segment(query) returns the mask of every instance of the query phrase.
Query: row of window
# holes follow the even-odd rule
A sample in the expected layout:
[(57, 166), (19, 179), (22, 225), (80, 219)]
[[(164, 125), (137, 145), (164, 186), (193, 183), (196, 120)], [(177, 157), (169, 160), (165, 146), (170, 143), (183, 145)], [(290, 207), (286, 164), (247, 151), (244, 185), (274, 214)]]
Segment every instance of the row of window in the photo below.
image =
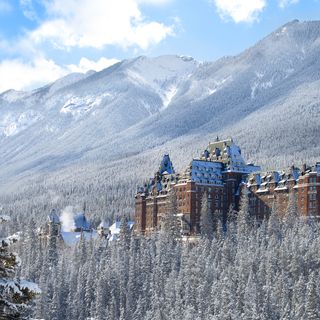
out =
[(195, 190), (198, 192), (202, 192), (207, 191), (209, 193), (214, 192), (218, 192), (222, 193), (223, 191), (224, 190), (220, 189), (209, 187), (208, 188), (201, 186), (196, 186)]

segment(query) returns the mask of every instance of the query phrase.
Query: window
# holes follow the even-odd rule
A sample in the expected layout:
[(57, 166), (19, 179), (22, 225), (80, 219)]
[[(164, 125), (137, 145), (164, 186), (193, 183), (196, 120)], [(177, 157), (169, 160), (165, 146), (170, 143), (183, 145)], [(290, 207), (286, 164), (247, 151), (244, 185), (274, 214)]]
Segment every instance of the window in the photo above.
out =
[(309, 194), (309, 200), (316, 200), (316, 195), (314, 192), (313, 194)]
[(309, 208), (315, 208), (316, 207), (316, 203), (312, 201), (313, 202), (309, 202)]

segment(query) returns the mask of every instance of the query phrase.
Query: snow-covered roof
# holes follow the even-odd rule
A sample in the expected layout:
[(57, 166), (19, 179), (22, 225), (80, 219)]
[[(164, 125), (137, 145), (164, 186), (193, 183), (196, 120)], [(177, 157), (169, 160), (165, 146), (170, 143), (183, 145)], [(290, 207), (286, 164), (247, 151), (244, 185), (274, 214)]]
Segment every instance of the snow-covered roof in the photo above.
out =
[(63, 231), (61, 232), (61, 236), (64, 242), (67, 246), (73, 246), (77, 244), (80, 240), (82, 235), (86, 241), (88, 241), (92, 239), (96, 239), (98, 236), (97, 232), (93, 230), (94, 231), (89, 232), (85, 231), (81, 232), (69, 232)]
[(259, 166), (256, 166), (250, 163), (248, 164), (245, 162), (241, 154), (241, 150), (239, 146), (238, 146), (233, 142), (232, 138), (220, 141), (218, 137), (215, 142), (210, 142), (205, 150), (202, 155), (201, 160), (211, 161), (218, 162), (222, 163), (225, 167), (224, 166), (224, 171), (231, 172), (236, 172), (248, 174), (254, 172), (260, 171), (261, 170)]
[(6, 215), (0, 215), (0, 224), (2, 222), (6, 222), (11, 220), (10, 216)]
[[(268, 185), (273, 184), (276, 186), (274, 190), (277, 191), (285, 191), (289, 190), (292, 182), (296, 182), (301, 177), (301, 173), (300, 169), (294, 166), (292, 166), (286, 170), (278, 171), (272, 171), (261, 173), (253, 173), (249, 178), (249, 182), (251, 182), (246, 185), (250, 188), (252, 181), (256, 180), (257, 184), (260, 188), (255, 192), (259, 193), (263, 193), (269, 191)], [(292, 187), (297, 189), (297, 185)]]
[(90, 230), (91, 226), (90, 222), (87, 219), (84, 213), (79, 213), (74, 216), (74, 221), (75, 229)]
[(206, 184), (221, 185), (223, 184), (222, 177), (222, 163), (218, 162), (214, 162), (202, 160), (194, 159), (191, 164), (191, 180), (201, 184)]
[(193, 181), (198, 184), (219, 186), (223, 185), (223, 173), (228, 172), (236, 172), (242, 174), (248, 174), (260, 171), (261, 168), (250, 163), (246, 163), (242, 157), (240, 148), (235, 144), (232, 139), (221, 140), (217, 139), (216, 141), (209, 144), (199, 159), (193, 159), (191, 163), (181, 175), (175, 173), (170, 160), (169, 155), (164, 155), (158, 172), (142, 187), (138, 188), (138, 194), (143, 195), (147, 197), (156, 193), (158, 195), (165, 195), (171, 190), (174, 185), (182, 182)]
[(114, 235), (110, 235), (108, 239), (110, 241), (116, 241), (118, 239), (116, 234), (112, 234)]
[(174, 183), (178, 181), (178, 177), (179, 175), (175, 173), (172, 163), (168, 154), (166, 154), (163, 158), (159, 167), (159, 171), (155, 173), (155, 176), (151, 178), (146, 182), (144, 186), (137, 189), (137, 193), (141, 195), (147, 196), (154, 192), (158, 194), (162, 192), (167, 193), (171, 188)]
[(286, 190), (288, 190), (288, 187), (284, 186), (280, 186), (282, 187), (277, 187), (273, 190), (279, 191)]
[(174, 174), (175, 172), (172, 163), (170, 159), (169, 154), (165, 154), (161, 162), (159, 170), (160, 174)]
[[(117, 221), (113, 224), (111, 225), (109, 229), (112, 236), (113, 235), (118, 235), (120, 233), (121, 225), (121, 221), (117, 220), (119, 221)], [(127, 223), (130, 230), (133, 228), (134, 222), (135, 221), (128, 221)]]
[(105, 221), (107, 220), (102, 220), (98, 227), (98, 229), (102, 229), (101, 228), (105, 229), (109, 228), (109, 222)]

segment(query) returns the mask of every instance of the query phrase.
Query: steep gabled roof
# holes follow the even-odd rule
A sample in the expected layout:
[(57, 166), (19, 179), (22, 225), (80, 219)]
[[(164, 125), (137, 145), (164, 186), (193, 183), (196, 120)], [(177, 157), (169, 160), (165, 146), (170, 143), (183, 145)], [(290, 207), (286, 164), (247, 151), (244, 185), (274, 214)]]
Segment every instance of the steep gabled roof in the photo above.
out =
[(75, 229), (89, 230), (91, 228), (91, 224), (90, 223), (87, 219), (84, 213), (79, 213), (74, 216), (74, 221)]

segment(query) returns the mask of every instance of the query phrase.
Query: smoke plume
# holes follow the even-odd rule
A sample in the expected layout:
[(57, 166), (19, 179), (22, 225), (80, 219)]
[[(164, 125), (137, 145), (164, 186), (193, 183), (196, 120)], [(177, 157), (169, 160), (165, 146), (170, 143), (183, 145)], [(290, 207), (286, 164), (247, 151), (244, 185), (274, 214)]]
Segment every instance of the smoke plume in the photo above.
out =
[(62, 211), (60, 219), (62, 224), (62, 231), (64, 231), (68, 232), (73, 230), (75, 226), (74, 221), (74, 213), (73, 208), (72, 206), (68, 206)]

